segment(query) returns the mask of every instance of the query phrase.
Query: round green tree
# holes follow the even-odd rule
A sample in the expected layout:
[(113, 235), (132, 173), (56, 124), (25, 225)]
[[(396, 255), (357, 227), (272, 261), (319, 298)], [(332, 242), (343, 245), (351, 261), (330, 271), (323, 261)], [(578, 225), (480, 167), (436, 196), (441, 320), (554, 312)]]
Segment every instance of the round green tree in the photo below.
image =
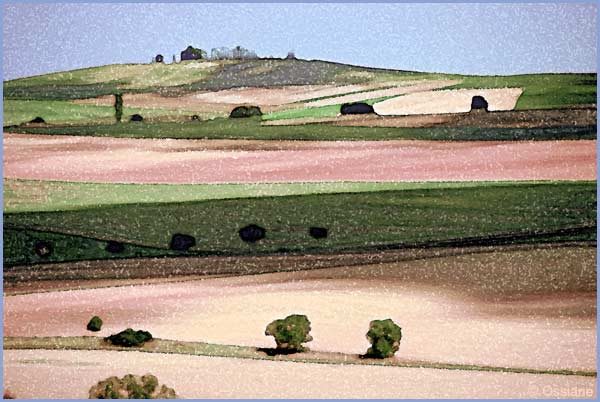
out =
[(100, 331), (103, 324), (103, 322), (100, 317), (96, 316), (95, 316), (90, 319), (90, 320), (87, 325), (87, 330), (89, 331), (96, 332)]
[(367, 338), (372, 345), (368, 350), (366, 356), (377, 358), (385, 358), (392, 357), (399, 349), (400, 341), (402, 337), (401, 328), (390, 319), (385, 319), (383, 320), (375, 320), (370, 322), (369, 330), (366, 335)]
[(266, 327), (265, 335), (274, 337), (278, 350), (288, 353), (300, 352), (306, 349), (302, 345), (302, 343), (310, 342), (313, 338), (309, 333), (311, 329), (309, 320), (306, 315), (291, 315), (283, 319), (279, 319), (272, 322)]

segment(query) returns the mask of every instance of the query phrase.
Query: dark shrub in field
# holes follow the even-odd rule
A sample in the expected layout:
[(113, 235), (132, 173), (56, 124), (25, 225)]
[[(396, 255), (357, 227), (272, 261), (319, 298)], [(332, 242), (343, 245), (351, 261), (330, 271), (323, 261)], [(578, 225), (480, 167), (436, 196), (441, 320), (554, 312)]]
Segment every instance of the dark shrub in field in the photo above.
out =
[(191, 118), (192, 121), (199, 121), (200, 119), (201, 118), (197, 115), (192, 115)]
[(159, 385), (158, 379), (154, 375), (148, 374), (141, 376), (129, 374), (120, 379), (116, 376), (110, 377), (92, 386), (89, 392), (89, 399), (178, 399), (174, 390), (164, 385)]
[(96, 332), (100, 331), (103, 324), (103, 322), (100, 317), (96, 316), (93, 316), (87, 325), (87, 330), (89, 331)]
[(230, 114), (230, 118), (243, 118), (255, 116), (262, 116), (262, 112), (258, 106), (239, 106), (234, 108)]
[(328, 230), (327, 228), (317, 227), (310, 227), (309, 230), (309, 235), (314, 238), (317, 239), (327, 238), (328, 234)]
[(131, 116), (130, 119), (131, 122), (142, 122), (144, 120), (142, 116), (138, 114), (135, 114)]
[(122, 243), (115, 241), (109, 241), (104, 249), (108, 252), (113, 253), (121, 253), (123, 252), (125, 247)]
[(52, 254), (53, 250), (52, 244), (50, 242), (39, 240), (41, 241), (37, 241), (34, 245), (34, 250), (37, 255), (41, 257), (48, 257)]
[(313, 338), (309, 333), (311, 329), (309, 319), (304, 315), (291, 315), (283, 319), (279, 319), (272, 322), (266, 327), (265, 335), (274, 337), (277, 345), (277, 350), (287, 353), (299, 352), (305, 350), (301, 343), (311, 342)]
[(365, 357), (382, 358), (392, 357), (399, 348), (401, 338), (402, 338), (401, 328), (390, 319), (383, 320), (377, 320), (371, 321), (366, 337), (372, 345), (368, 350)]
[(371, 105), (364, 103), (359, 102), (357, 103), (348, 103), (342, 104), (340, 111), (342, 115), (355, 114), (364, 114), (375, 113), (374, 109)]
[(45, 123), (45, 120), (41, 117), (35, 117), (34, 119), (29, 122), (30, 123)]
[(186, 251), (190, 248), (196, 245), (196, 241), (194, 237), (189, 235), (183, 234), (173, 234), (170, 245), (170, 249), (177, 251)]
[(253, 243), (266, 237), (266, 230), (258, 225), (252, 224), (239, 229), (239, 235), (242, 240), (246, 242)]
[(488, 103), (483, 96), (474, 96), (472, 99), (471, 106), (471, 110), (484, 109), (482, 110), (488, 111)]
[(142, 346), (146, 342), (152, 340), (152, 336), (149, 332), (141, 330), (136, 331), (130, 328), (127, 329), (116, 334), (110, 335), (109, 337), (103, 338), (107, 341), (116, 346), (120, 346), (131, 347)]

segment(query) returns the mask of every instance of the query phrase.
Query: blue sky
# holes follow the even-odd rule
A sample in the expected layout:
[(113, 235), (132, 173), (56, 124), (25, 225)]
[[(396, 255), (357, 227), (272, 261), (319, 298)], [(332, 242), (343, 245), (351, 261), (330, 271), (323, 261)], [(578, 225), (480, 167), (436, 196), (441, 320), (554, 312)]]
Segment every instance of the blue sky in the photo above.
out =
[(257, 52), (259, 56), (283, 57), (291, 49), (301, 58), (329, 60), (360, 65), (422, 71), (474, 74), (512, 74), (542, 72), (596, 72), (596, 8), (595, 4), (347, 4), (117, 4), (3, 4), (3, 74), (6, 79), (84, 67), (116, 63), (147, 62), (157, 53), (163, 54), (167, 62), (189, 44), (209, 50), (213, 47), (241, 45)]

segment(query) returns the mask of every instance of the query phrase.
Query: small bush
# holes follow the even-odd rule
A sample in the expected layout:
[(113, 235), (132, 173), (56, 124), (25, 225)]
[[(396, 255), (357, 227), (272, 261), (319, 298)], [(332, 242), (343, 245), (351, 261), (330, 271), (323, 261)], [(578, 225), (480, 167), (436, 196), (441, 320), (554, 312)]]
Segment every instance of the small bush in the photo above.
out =
[(327, 238), (328, 236), (328, 230), (327, 228), (319, 227), (310, 227), (309, 230), (309, 235), (314, 238), (316, 239), (320, 239)]
[(402, 338), (401, 328), (390, 319), (383, 320), (377, 320), (371, 321), (366, 337), (372, 345), (367, 352), (366, 357), (383, 358), (392, 357), (399, 348), (401, 338)]
[(130, 328), (127, 329), (116, 334), (111, 335), (105, 338), (104, 340), (116, 346), (133, 347), (142, 346), (144, 343), (153, 339), (151, 334), (149, 332), (141, 330), (136, 331)]
[(49, 242), (39, 240), (41, 241), (37, 241), (34, 245), (34, 250), (37, 255), (44, 258), (48, 257), (52, 254), (53, 250), (52, 244)]
[(200, 119), (201, 118), (197, 115), (192, 115), (191, 118), (192, 121), (199, 121)]
[(108, 241), (105, 248), (106, 251), (112, 253), (121, 253), (123, 252), (125, 248), (123, 244), (119, 242), (115, 241)]
[(366, 103), (360, 102), (355, 103), (345, 103), (341, 105), (340, 111), (342, 115), (355, 114), (369, 114), (374, 113), (374, 107)]
[(144, 120), (143, 116), (142, 116), (138, 114), (134, 114), (130, 117), (130, 121), (133, 122), (142, 122)]
[(41, 117), (37, 116), (39, 117), (36, 117), (32, 120), (28, 123), (45, 123), (45, 120)]
[(274, 337), (278, 350), (288, 353), (300, 352), (306, 349), (302, 345), (302, 343), (310, 342), (313, 338), (309, 333), (311, 329), (309, 320), (306, 315), (291, 315), (283, 319), (279, 319), (272, 322), (266, 327), (265, 335)]
[(486, 111), (488, 111), (488, 103), (484, 97), (482, 96), (477, 95), (472, 97), (471, 108), (471, 110), (477, 110), (482, 109)]
[(186, 251), (190, 248), (196, 245), (196, 239), (192, 236), (184, 234), (173, 234), (170, 244), (170, 249), (177, 251)]
[(244, 227), (239, 230), (239, 235), (242, 240), (246, 242), (253, 243), (266, 237), (266, 229), (254, 224), (249, 225)]
[(87, 330), (89, 331), (96, 332), (100, 331), (103, 324), (103, 322), (100, 317), (96, 316), (93, 316), (87, 325)]
[(116, 376), (110, 377), (92, 386), (89, 392), (89, 399), (178, 399), (174, 390), (164, 385), (159, 386), (158, 378), (151, 374), (140, 376), (129, 374), (120, 379)]
[(258, 106), (239, 106), (234, 108), (230, 114), (230, 118), (245, 118), (255, 116), (262, 116), (262, 112)]

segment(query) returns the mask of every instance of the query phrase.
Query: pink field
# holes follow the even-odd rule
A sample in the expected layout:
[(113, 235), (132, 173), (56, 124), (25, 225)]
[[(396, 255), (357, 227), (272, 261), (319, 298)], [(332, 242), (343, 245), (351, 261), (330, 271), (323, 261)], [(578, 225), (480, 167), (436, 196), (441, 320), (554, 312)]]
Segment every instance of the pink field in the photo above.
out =
[(596, 157), (596, 140), (509, 142), (439, 142), (404, 140), (382, 141), (283, 141), (279, 142), (226, 140), (129, 139), (67, 136), (47, 136), (12, 134), (4, 133), (4, 178), (98, 182), (151, 183), (295, 182), (336, 181), (466, 181), (489, 180), (595, 180), (597, 176)]
[(105, 322), (98, 336), (107, 336), (128, 327), (148, 330), (157, 338), (264, 347), (274, 347), (273, 339), (264, 335), (265, 326), (271, 321), (294, 313), (305, 314), (311, 319), (313, 340), (308, 346), (316, 351), (364, 353), (369, 345), (365, 335), (369, 322), (376, 318), (392, 318), (404, 328), (399, 357), (415, 360), (546, 369), (596, 369), (595, 248), (584, 248), (495, 251), (487, 253), (384, 264), (334, 268), (319, 270), (207, 279), (199, 281), (65, 291), (9, 296), (4, 298), (4, 336), (75, 336), (90, 335), (84, 326), (94, 314), (101, 316)]
[(591, 398), (596, 396), (596, 378), (590, 377), (520, 374), (366, 366), (314, 364), (249, 360), (196, 356), (154, 354), (133, 352), (17, 350), (4, 351), (4, 386), (18, 398), (71, 399), (87, 399), (90, 386), (112, 375), (122, 376), (129, 373), (144, 374), (149, 372), (155, 374), (161, 383), (174, 388), (180, 398), (386, 398), (558, 398), (561, 394)]

